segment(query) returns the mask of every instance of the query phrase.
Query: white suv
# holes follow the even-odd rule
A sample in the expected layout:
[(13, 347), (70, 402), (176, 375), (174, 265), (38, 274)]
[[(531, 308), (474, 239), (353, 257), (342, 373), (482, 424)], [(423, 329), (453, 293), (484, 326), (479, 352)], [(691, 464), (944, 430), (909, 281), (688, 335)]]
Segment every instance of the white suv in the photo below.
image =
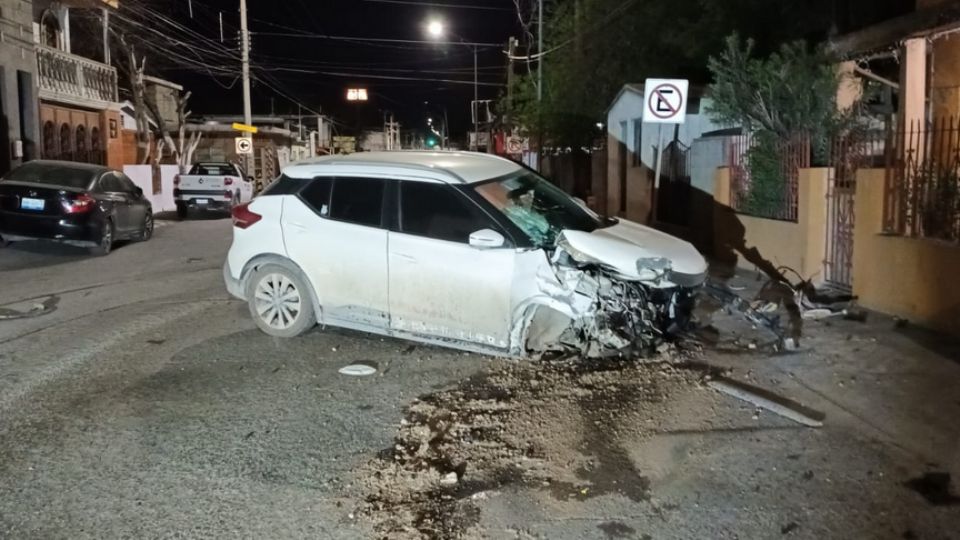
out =
[(434, 152), (387, 152), (325, 157), (293, 164), (260, 197), (233, 210), (234, 238), (223, 273), (230, 294), (247, 301), (255, 323), (268, 335), (296, 337), (318, 323), (486, 353), (519, 356), (554, 350), (574, 350), (590, 356), (647, 349), (687, 323), (696, 289), (704, 282), (707, 266), (703, 257), (688, 243), (637, 223), (600, 217), (526, 167), (487, 154)]

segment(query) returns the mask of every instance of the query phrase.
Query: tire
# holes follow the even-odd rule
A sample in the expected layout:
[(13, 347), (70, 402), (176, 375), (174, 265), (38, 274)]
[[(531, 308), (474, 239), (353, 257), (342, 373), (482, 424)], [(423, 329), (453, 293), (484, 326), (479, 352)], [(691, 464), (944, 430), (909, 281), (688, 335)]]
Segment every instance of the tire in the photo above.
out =
[(188, 214), (188, 208), (186, 204), (181, 202), (176, 202), (176, 211), (178, 219), (182, 220), (186, 218)]
[[(272, 336), (286, 338), (296, 337), (310, 330), (317, 322), (313, 305), (312, 294), (305, 280), (296, 272), (277, 264), (267, 264), (255, 271), (247, 281), (246, 295), (251, 316), (261, 331)], [(282, 301), (283, 297), (289, 300)]]
[(1, 237), (0, 238), (0, 249), (2, 249), (7, 247), (12, 243), (8, 241)]
[(108, 219), (105, 224), (98, 245), (90, 250), (95, 256), (107, 256), (112, 250), (115, 237), (115, 227), (112, 219)]
[(152, 237), (155, 225), (153, 216), (152, 211), (148, 211), (145, 216), (143, 225), (139, 234), (138, 234), (136, 239), (141, 242), (150, 240)]

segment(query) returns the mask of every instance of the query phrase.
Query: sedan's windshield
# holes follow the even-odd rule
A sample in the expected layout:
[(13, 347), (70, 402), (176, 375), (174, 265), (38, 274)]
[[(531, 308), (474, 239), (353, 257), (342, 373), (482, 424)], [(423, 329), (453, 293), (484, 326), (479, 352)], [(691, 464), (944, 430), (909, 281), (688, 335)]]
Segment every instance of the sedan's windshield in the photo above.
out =
[(476, 185), (475, 190), (501, 212), (530, 238), (536, 247), (551, 247), (555, 242), (558, 234), (564, 230), (574, 230), (591, 232), (605, 225), (603, 220), (562, 191), (534, 173), (525, 171), (516, 175)]

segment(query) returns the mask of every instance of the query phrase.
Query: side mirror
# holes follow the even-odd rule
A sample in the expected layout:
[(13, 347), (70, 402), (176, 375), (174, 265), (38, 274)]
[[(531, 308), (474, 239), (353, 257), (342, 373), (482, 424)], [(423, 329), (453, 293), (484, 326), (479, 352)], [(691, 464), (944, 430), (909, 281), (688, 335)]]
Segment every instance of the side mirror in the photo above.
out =
[(572, 198), (576, 203), (582, 207), (586, 208), (587, 207), (587, 203), (582, 199), (578, 197), (572, 197)]
[(136, 197), (142, 198), (144, 194), (144, 192), (142, 188), (138, 186), (136, 187), (135, 188), (135, 194), (138, 196)]
[(469, 237), (469, 246), (480, 249), (485, 249), (498, 248), (504, 246), (505, 242), (505, 239), (503, 235), (491, 229), (484, 229), (471, 233)]
[(255, 178), (251, 175), (252, 176), (247, 176), (247, 182), (252, 183), (254, 183)]

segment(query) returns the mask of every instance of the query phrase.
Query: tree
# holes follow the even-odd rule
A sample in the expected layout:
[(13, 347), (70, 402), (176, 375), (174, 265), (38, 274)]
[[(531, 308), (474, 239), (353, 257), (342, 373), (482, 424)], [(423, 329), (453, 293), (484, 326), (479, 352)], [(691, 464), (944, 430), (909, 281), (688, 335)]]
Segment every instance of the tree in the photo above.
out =
[[(520, 125), (543, 127), (550, 145), (579, 147), (590, 143), (596, 134), (595, 123), (603, 120), (604, 112), (617, 92), (627, 83), (642, 83), (647, 77), (673, 77), (690, 79), (694, 84), (709, 82), (711, 73), (707, 68), (708, 56), (723, 48), (725, 37), (736, 31), (752, 36), (760, 52), (774, 51), (781, 42), (800, 37), (825, 35), (831, 21), (831, 0), (811, 0), (807, 2), (773, 2), (765, 0), (675, 0), (660, 2), (637, 0), (545, 0), (544, 86), (543, 102), (536, 102), (536, 74), (533, 70), (517, 78), (511, 90), (509, 117)], [(532, 34), (525, 31), (520, 47), (530, 54), (537, 54)], [(522, 21), (530, 21), (526, 8), (530, 5), (517, 0)]]
[(741, 127), (753, 140), (744, 157), (751, 180), (743, 209), (758, 215), (776, 215), (783, 205), (785, 190), (783, 152), (799, 139), (809, 139), (815, 163), (822, 164), (826, 161), (831, 141), (837, 136), (858, 128), (860, 107), (838, 110), (837, 93), (841, 80), (835, 61), (820, 48), (812, 49), (801, 41), (784, 44), (775, 52), (765, 57), (755, 55), (755, 43), (749, 39), (744, 42), (735, 34), (727, 38), (726, 47), (719, 56), (710, 58), (708, 65), (715, 81), (710, 88), (711, 102), (706, 112), (720, 122)]
[(146, 57), (138, 61), (134, 46), (128, 43), (124, 35), (118, 38), (125, 62), (121, 68), (127, 77), (134, 103), (137, 138), (137, 161), (142, 164), (146, 164), (150, 158), (149, 153), (152, 139), (145, 101), (145, 93), (144, 72), (146, 65)]

